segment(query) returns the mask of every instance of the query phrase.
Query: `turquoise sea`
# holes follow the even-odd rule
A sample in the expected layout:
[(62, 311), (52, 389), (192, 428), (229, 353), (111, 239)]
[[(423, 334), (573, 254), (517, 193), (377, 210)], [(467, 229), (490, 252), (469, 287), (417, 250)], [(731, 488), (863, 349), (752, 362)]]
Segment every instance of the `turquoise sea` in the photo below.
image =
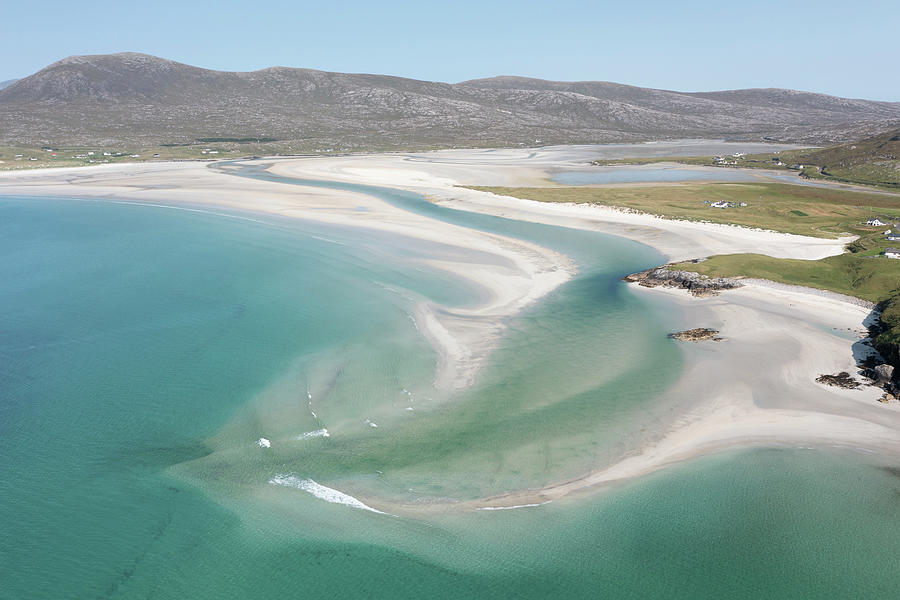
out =
[[(665, 338), (669, 315), (626, 290), (619, 277), (659, 261), (652, 249), (614, 237), (448, 211), (410, 194), (375, 188), (357, 188), (435, 218), (538, 242), (569, 254), (579, 264), (579, 276), (511, 321), (473, 388), (449, 395), (432, 389), (436, 356), (410, 319), (412, 303), (423, 299), (453, 307), (477, 303), (480, 290), (427, 267), (423, 259), (436, 256), (465, 260), (465, 251), (371, 232), (269, 217), (95, 201), (4, 197), (0, 208), (0, 598), (722, 598), (886, 598), (900, 587), (892, 557), (900, 555), (900, 479), (898, 471), (872, 455), (791, 449), (739, 451), (700, 459), (619, 486), (538, 507), (499, 511), (453, 510), (452, 503), (560, 481), (615, 461), (643, 436), (678, 413), (665, 394), (682, 367), (676, 345)], [(314, 480), (380, 507), (396, 501), (441, 507), (414, 517), (393, 517), (325, 501), (301, 489), (269, 483), (278, 476)]]

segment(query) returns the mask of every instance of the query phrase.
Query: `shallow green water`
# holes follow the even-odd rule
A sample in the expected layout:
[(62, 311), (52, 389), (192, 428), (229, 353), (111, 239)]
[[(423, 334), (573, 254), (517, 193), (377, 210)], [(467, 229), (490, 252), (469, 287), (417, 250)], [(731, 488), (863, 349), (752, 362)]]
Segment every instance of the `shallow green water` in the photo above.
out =
[[(424, 267), (419, 258), (460, 251), (359, 231), (272, 219), (73, 200), (4, 198), (0, 208), (0, 598), (514, 597), (821, 597), (829, 589), (838, 597), (884, 597), (898, 576), (870, 557), (898, 555), (898, 478), (865, 457), (784, 450), (735, 454), (698, 461), (599, 495), (531, 509), (436, 514), (426, 519), (394, 518), (323, 501), (299, 490), (267, 484), (272, 474), (291, 473), (350, 491), (409, 501), (470, 498), (558, 480), (614, 460), (650, 418), (665, 420), (658, 397), (678, 372), (679, 360), (657, 317), (618, 283), (620, 274), (654, 262), (657, 256), (641, 246), (613, 238), (484, 218), (467, 224), (517, 234), (569, 252), (581, 265), (581, 276), (509, 324), (508, 332), (474, 389), (447, 399), (431, 389), (435, 355), (416, 332), (408, 310), (416, 298), (457, 306), (477, 301), (478, 291)], [(648, 359), (659, 367), (655, 386), (642, 379), (639, 364)], [(296, 440), (297, 435), (324, 427), (332, 437)], [(272, 440), (269, 450), (255, 445), (260, 436)]]

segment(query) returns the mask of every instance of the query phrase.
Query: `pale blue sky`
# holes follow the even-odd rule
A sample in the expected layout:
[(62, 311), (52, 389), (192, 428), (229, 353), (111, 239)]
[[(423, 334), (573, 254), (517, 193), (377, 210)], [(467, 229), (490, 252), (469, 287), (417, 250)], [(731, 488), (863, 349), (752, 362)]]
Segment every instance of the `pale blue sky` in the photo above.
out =
[(631, 1), (530, 1), (360, 2), (353, 0), (322, 2), (292, 2), (283, 0), (202, 2), (159, 0), (137, 3), (122, 0), (43, 0), (39, 2), (9, 2), (4, 8), (0, 39), (0, 80), (23, 77), (67, 55), (138, 51), (213, 69), (250, 70), (277, 65), (350, 72), (380, 73), (448, 82), (505, 74), (564, 80), (600, 80), (686, 91), (758, 87), (788, 87), (852, 97), (900, 101), (899, 52), (900, 0), (847, 1), (737, 0), (649, 2)]

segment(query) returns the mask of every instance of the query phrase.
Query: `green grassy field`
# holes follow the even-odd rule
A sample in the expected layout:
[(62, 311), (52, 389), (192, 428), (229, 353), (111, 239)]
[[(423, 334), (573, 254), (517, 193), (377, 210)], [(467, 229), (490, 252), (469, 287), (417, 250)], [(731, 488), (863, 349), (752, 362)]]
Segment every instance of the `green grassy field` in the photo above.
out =
[[(289, 145), (277, 142), (211, 141), (181, 145), (140, 147), (96, 146), (84, 147), (0, 147), (0, 170), (11, 170), (60, 167), (90, 166), (99, 164), (175, 160), (215, 160), (230, 159), (247, 156), (283, 156), (316, 154), (321, 155), (335, 155), (351, 152), (345, 148), (311, 148)], [(353, 151), (362, 151), (354, 147)]]
[(792, 170), (788, 164), (779, 165), (771, 159), (780, 157), (780, 153), (768, 153), (764, 154), (751, 154), (736, 158), (728, 156), (727, 159), (737, 162), (737, 165), (722, 165), (715, 161), (715, 156), (703, 156), (669, 157), (663, 158), (657, 157), (629, 158), (609, 160), (603, 159), (593, 161), (592, 164), (599, 166), (645, 165), (663, 163), (674, 163), (699, 166), (727, 168), (745, 168), (768, 169), (786, 171)]
[[(882, 249), (876, 242), (884, 228), (867, 227), (864, 221), (877, 216), (888, 222), (900, 221), (900, 196), (783, 184), (753, 183), (712, 183), (686, 185), (610, 187), (559, 187), (537, 188), (479, 187), (471, 188), (521, 198), (549, 202), (589, 203), (633, 209), (665, 217), (755, 227), (790, 233), (827, 238), (855, 235), (873, 241), (869, 250), (876, 253)], [(736, 203), (734, 208), (712, 208), (709, 204), (721, 201)]]
[(738, 157), (723, 157), (736, 165), (722, 165), (711, 156), (659, 158), (643, 158), (612, 160), (596, 160), (593, 164), (603, 166), (634, 164), (642, 165), (663, 162), (673, 162), (692, 165), (713, 166), (723, 168), (747, 168), (800, 171), (803, 175), (810, 178), (865, 185), (888, 189), (900, 189), (900, 128), (868, 139), (830, 147), (790, 150), (778, 152), (746, 155)]
[(816, 261), (788, 259), (779, 259), (757, 254), (738, 254), (714, 256), (700, 263), (686, 262), (673, 265), (674, 269), (690, 271), (713, 277), (727, 277), (746, 276), (834, 291), (878, 303), (900, 294), (900, 261), (874, 256), (847, 253)]
[[(44, 148), (26, 147), (0, 147), (0, 170), (32, 169), (37, 168), (86, 166), (99, 164), (161, 160), (218, 159), (254, 154), (255, 144), (199, 144), (187, 146), (126, 148), (116, 147), (48, 147)], [(216, 153), (210, 155), (209, 150)]]
[[(900, 247), (900, 243), (886, 241), (884, 233), (890, 226), (871, 227), (864, 225), (866, 220), (876, 216), (889, 223), (900, 223), (900, 195), (865, 193), (794, 185), (737, 183), (717, 184), (589, 188), (581, 187), (518, 188), (484, 187), (472, 188), (525, 199), (549, 202), (589, 203), (629, 208), (670, 218), (724, 223), (827, 238), (848, 234), (859, 236), (844, 254), (815, 261), (780, 259), (758, 254), (738, 254), (714, 256), (698, 263), (688, 262), (676, 264), (673, 268), (715, 277), (752, 277), (833, 291), (881, 304), (884, 311), (881, 319), (884, 329), (875, 339), (875, 345), (884, 358), (900, 370), (900, 261), (880, 256), (886, 247)], [(708, 203), (722, 200), (737, 203), (737, 207), (720, 209), (710, 207)]]

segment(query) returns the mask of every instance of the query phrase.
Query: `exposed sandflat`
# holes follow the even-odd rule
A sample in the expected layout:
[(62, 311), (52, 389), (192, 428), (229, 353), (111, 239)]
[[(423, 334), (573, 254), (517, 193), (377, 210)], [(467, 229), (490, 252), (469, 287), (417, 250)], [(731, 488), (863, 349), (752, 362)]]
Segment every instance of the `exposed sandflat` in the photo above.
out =
[[(609, 468), (548, 487), (456, 506), (474, 508), (516, 506), (554, 500), (590, 487), (647, 473), (662, 466), (705, 453), (741, 445), (837, 446), (900, 454), (900, 411), (897, 406), (877, 404), (878, 389), (842, 390), (816, 384), (817, 374), (855, 370), (853, 356), (869, 309), (800, 289), (779, 289), (751, 284), (714, 298), (696, 299), (677, 291), (633, 287), (633, 293), (646, 294), (666, 310), (678, 311), (685, 325), (719, 328), (726, 340), (718, 343), (684, 344), (688, 367), (671, 394), (691, 399), (694, 409), (650, 444), (633, 448), (629, 456)], [(449, 317), (423, 303), (418, 318), (430, 338), (446, 355), (442, 385), (466, 385), (497, 333), (499, 319), (536, 300), (572, 276), (571, 262), (556, 252), (514, 240), (452, 226), (397, 209), (369, 196), (323, 189), (304, 188), (231, 177), (193, 162), (0, 174), (0, 193), (112, 198), (213, 210), (217, 207), (265, 212), (346, 226), (357, 226), (479, 250), (500, 258), (500, 265), (443, 262), (434, 265), (475, 281), (490, 291), (490, 299), (472, 311), (452, 311)], [(844, 242), (719, 225), (671, 221), (594, 206), (546, 204), (462, 189), (455, 185), (528, 185), (545, 180), (550, 169), (584, 161), (584, 149), (540, 150), (452, 151), (415, 155), (401, 154), (278, 160), (271, 171), (288, 176), (381, 185), (418, 191), (451, 207), (545, 223), (602, 231), (642, 241), (675, 260), (726, 252), (755, 252), (780, 257), (815, 259), (840, 253)], [(387, 507), (367, 498), (367, 503), (392, 512), (430, 510), (422, 507)]]

